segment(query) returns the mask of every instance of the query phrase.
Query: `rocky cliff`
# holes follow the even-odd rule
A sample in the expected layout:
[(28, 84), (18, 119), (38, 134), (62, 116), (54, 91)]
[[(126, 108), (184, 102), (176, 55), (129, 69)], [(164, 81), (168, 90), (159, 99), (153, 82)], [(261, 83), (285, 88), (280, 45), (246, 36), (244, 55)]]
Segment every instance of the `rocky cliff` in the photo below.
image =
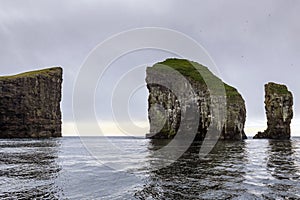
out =
[(265, 85), (265, 107), (267, 118), (267, 122), (268, 128), (263, 132), (259, 132), (253, 137), (256, 138), (283, 139), (290, 139), (290, 126), (291, 120), (293, 116), (293, 98), (292, 94), (285, 85), (277, 84), (272, 82)]
[(62, 83), (62, 70), (59, 66), (54, 68), (51, 68), (42, 70), (29, 72), (12, 76), (0, 77), (0, 138), (32, 138), (55, 137), (61, 137), (61, 112), (60, 107)]
[[(145, 137), (152, 138), (173, 138), (177, 133), (182, 122), (185, 121), (187, 130), (192, 130), (193, 126), (197, 126), (195, 139), (199, 140), (203, 140), (206, 136), (210, 137), (212, 135), (206, 135), (209, 128), (221, 133), (217, 137), (222, 140), (239, 140), (247, 138), (244, 132), (244, 127), (246, 115), (245, 103), (242, 97), (236, 89), (222, 82), (219, 78), (214, 75), (205, 67), (197, 63), (182, 59), (168, 59), (163, 62), (158, 63), (151, 67), (147, 68), (146, 77), (147, 87), (149, 91), (148, 106), (148, 114), (150, 125), (150, 133)], [(218, 121), (218, 107), (225, 102), (225, 117)], [(210, 89), (207, 85), (206, 82), (210, 82)]]

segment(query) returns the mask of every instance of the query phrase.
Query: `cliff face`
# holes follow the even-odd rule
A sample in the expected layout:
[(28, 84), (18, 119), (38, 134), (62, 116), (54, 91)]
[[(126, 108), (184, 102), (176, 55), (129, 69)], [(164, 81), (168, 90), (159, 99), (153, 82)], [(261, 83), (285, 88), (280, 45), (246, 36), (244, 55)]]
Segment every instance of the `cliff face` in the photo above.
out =
[(0, 138), (32, 138), (55, 137), (61, 137), (61, 112), (60, 107), (62, 83), (62, 69), (58, 67), (25, 73), (13, 76), (0, 77)]
[[(166, 61), (156, 64), (152, 67), (148, 67), (146, 79), (147, 87), (149, 91), (148, 106), (148, 114), (150, 125), (150, 133), (145, 137), (152, 138), (173, 138), (176, 134), (183, 120), (187, 122), (187, 130), (191, 129), (191, 126), (196, 126), (196, 140), (203, 140), (206, 136), (211, 137), (207, 135), (209, 127), (221, 132), (219, 139), (224, 140), (239, 140), (247, 138), (244, 132), (244, 127), (246, 115), (245, 103), (242, 97), (235, 88), (223, 83), (220, 79), (215, 76), (205, 67), (197, 63), (181, 59), (167, 59)], [(208, 88), (202, 76), (203, 75), (217, 85), (220, 83), (226, 97), (220, 93), (213, 94)], [(212, 111), (225, 101), (226, 105), (225, 111), (226, 121), (218, 121), (216, 115)], [(191, 106), (190, 102), (195, 102), (195, 106)], [(188, 102), (186, 105), (181, 104), (183, 101)], [(199, 73), (197, 70), (201, 71), (201, 76)], [(214, 124), (213, 127), (209, 125)]]
[(291, 120), (293, 116), (293, 99), (292, 92), (288, 91), (287, 86), (274, 83), (269, 83), (265, 85), (265, 107), (267, 118), (267, 122), (268, 128), (263, 132), (258, 132), (253, 138), (260, 138), (281, 139), (290, 139), (290, 126)]

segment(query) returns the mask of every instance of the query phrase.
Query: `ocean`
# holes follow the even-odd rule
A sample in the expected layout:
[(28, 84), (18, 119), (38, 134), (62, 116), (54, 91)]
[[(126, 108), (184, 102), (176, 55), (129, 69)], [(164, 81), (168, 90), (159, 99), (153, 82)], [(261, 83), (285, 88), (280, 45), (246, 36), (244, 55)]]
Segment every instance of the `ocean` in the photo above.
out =
[(0, 199), (134, 199), (300, 199), (300, 138), (294, 137), (290, 140), (281, 141), (275, 140), (257, 140), (249, 139), (242, 142), (219, 142), (210, 153), (203, 158), (199, 158), (199, 150), (201, 143), (195, 143), (177, 159), (173, 160), (165, 155), (160, 157), (157, 153), (164, 145), (169, 144), (167, 140), (153, 141), (144, 138), (128, 137), (62, 137), (64, 138), (41, 139), (0, 139)]

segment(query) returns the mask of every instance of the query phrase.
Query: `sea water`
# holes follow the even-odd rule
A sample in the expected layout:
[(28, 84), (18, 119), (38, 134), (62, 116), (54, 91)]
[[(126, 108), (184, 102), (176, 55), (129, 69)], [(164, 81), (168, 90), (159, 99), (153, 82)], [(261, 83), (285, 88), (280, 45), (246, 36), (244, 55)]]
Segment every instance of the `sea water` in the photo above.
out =
[[(156, 152), (170, 141), (153, 141), (143, 138), (127, 137), (65, 137), (49, 139), (0, 139), (0, 199), (300, 199), (300, 138), (294, 137), (289, 140), (256, 140), (250, 139), (240, 142), (219, 142), (209, 154), (201, 158), (199, 156), (200, 143), (195, 143), (181, 156), (175, 160), (157, 156)], [(167, 163), (158, 169), (158, 163)]]

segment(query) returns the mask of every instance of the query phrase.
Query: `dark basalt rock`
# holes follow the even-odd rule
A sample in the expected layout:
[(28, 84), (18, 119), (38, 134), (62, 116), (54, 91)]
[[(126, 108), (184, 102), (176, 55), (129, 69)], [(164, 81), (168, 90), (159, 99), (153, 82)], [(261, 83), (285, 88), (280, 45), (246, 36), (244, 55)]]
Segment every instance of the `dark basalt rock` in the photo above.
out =
[(277, 84), (271, 82), (265, 85), (265, 107), (267, 118), (267, 122), (268, 128), (263, 132), (259, 132), (253, 137), (257, 139), (261, 138), (274, 139), (290, 139), (290, 126), (291, 120), (293, 116), (293, 96), (291, 92), (287, 88), (285, 85)]
[[(244, 132), (244, 127), (246, 115), (245, 103), (242, 97), (236, 89), (224, 83), (217, 77), (208, 70), (208, 68), (197, 63), (182, 59), (177, 59), (168, 59), (163, 62), (158, 63), (151, 67), (147, 67), (147, 72), (146, 81), (149, 92), (148, 105), (148, 114), (150, 125), (150, 133), (145, 137), (155, 139), (168, 138), (172, 138), (176, 135), (183, 120), (187, 121), (185, 130), (190, 130), (192, 126), (197, 126), (195, 140), (202, 140), (206, 137), (214, 137), (211, 135), (207, 135), (209, 127), (221, 133), (217, 137), (222, 140), (241, 140), (247, 138)], [(224, 100), (226, 104), (225, 111), (226, 121), (218, 121), (216, 117), (211, 113), (213, 109), (218, 107)], [(208, 88), (207, 81), (213, 83), (212, 88)], [(181, 104), (180, 100), (186, 102), (186, 105)], [(219, 88), (223, 88), (223, 92), (218, 92)], [(189, 102), (196, 102), (193, 107)], [(199, 115), (194, 115), (193, 112), (198, 112)], [(212, 89), (217, 92), (212, 93)], [(194, 90), (192, 95), (190, 90)], [(185, 113), (192, 113), (187, 115)], [(170, 85), (165, 87), (164, 85)], [(198, 118), (194, 116), (199, 116)]]
[(28, 72), (13, 76), (8, 76), (0, 77), (0, 138), (38, 138), (57, 137), (61, 137), (61, 111), (60, 107), (62, 83), (62, 68), (57, 67), (36, 71)]

